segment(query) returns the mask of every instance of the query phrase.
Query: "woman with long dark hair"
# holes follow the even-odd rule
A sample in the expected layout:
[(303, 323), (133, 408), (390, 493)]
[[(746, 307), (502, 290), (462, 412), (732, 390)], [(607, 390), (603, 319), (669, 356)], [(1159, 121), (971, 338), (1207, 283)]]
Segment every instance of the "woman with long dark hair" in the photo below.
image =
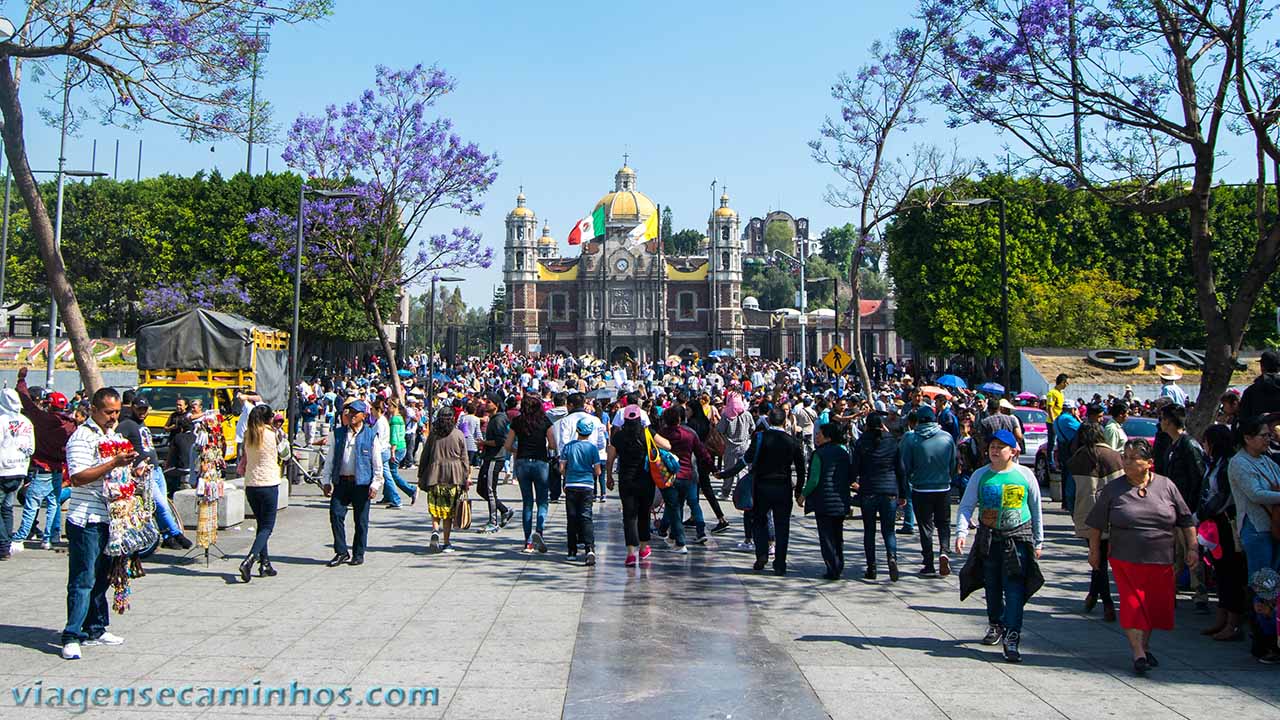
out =
[[(549, 506), (549, 488), (548, 484), (550, 451), (556, 448), (552, 424), (546, 416), (541, 398), (534, 394), (526, 394), (521, 401), (519, 415), (512, 420), (505, 444), (506, 452), (514, 454), (514, 472), (520, 487), (523, 509), (522, 516), (525, 542), (524, 553), (534, 552), (545, 553), (547, 548), (543, 536), (544, 528)], [(536, 528), (534, 524), (534, 512), (536, 502)]]
[[(712, 463), (703, 464), (699, 463), (697, 469), (698, 490), (710, 506), (718, 522), (709, 532), (718, 533), (728, 529), (729, 524), (719, 503), (711, 483), (711, 476), (715, 469)], [(701, 397), (692, 397), (685, 405), (687, 414), (686, 423), (697, 435), (700, 440), (705, 446), (714, 426), (707, 412), (709, 404), (704, 404)], [(696, 492), (690, 499), (691, 505), (699, 502)]]
[[(1120, 453), (1111, 448), (1102, 427), (1096, 423), (1089, 422), (1081, 425), (1077, 437), (1079, 448), (1068, 460), (1068, 468), (1076, 481), (1076, 498), (1073, 514), (1076, 536), (1088, 540), (1091, 531), (1086, 522), (1097, 496), (1108, 483), (1124, 476), (1124, 463)], [(1090, 588), (1084, 601), (1084, 613), (1090, 614), (1100, 599), (1103, 604), (1103, 619), (1107, 622), (1115, 622), (1116, 616), (1107, 565), (1109, 549), (1109, 536), (1103, 532), (1099, 541), (1099, 562), (1097, 568), (1091, 568)]]
[(244, 438), (244, 445), (246, 458), (244, 480), (245, 500), (252, 510), (257, 527), (253, 544), (248, 554), (238, 568), (243, 582), (249, 582), (252, 565), (256, 559), (259, 564), (259, 577), (277, 575), (277, 571), (271, 565), (268, 553), (268, 541), (273, 531), (277, 513), (279, 485), (281, 481), (279, 461), (277, 451), (277, 435), (272, 425), (273, 413), (269, 406), (260, 403), (250, 411)]
[[(432, 520), (431, 549), (447, 553), (454, 552), (450, 539), (454, 509), (459, 497), (468, 488), (470, 467), (465, 438), (456, 425), (453, 410), (448, 407), (441, 407), (430, 427), (428, 462), (422, 463), (419, 469), (419, 486), (426, 489), (428, 511)], [(443, 546), (438, 544), (443, 533)]]
[(896, 550), (895, 520), (897, 508), (905, 505), (908, 492), (907, 482), (898, 459), (897, 440), (885, 427), (882, 414), (872, 414), (867, 419), (864, 431), (855, 444), (850, 475), (853, 490), (857, 492), (862, 510), (866, 566), (863, 579), (875, 580), (877, 576), (875, 534), (878, 525), (884, 543), (890, 580), (896, 582), (899, 578)]
[(1200, 633), (1218, 641), (1238, 640), (1243, 637), (1242, 627), (1245, 615), (1249, 608), (1245, 557), (1234, 536), (1233, 524), (1237, 517), (1227, 469), (1235, 450), (1233, 426), (1225, 424), (1214, 424), (1206, 430), (1203, 444), (1206, 455), (1206, 473), (1203, 485), (1204, 497), (1195, 515), (1200, 525), (1200, 537), (1210, 535), (1209, 525), (1216, 536), (1220, 556), (1216, 550), (1205, 552), (1205, 558), (1212, 566), (1217, 583), (1219, 605), (1215, 623)]
[(642, 424), (643, 413), (639, 405), (627, 405), (622, 411), (623, 425), (612, 434), (607, 452), (607, 487), (612, 491), (615, 487), (615, 460), (617, 467), (617, 485), (623, 511), (624, 533), (627, 550), (625, 565), (633, 566), (651, 556), (650, 537), (650, 513), (654, 497), (654, 486), (648, 470), (649, 442), (661, 449), (670, 449), (670, 444), (664, 437), (654, 434)]

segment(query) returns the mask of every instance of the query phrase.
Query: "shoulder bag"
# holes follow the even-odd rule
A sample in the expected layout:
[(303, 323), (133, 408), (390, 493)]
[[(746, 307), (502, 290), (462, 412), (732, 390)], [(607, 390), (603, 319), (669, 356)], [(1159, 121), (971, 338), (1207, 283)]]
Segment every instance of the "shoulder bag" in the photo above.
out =
[(465, 487), (461, 487), (460, 492), (454, 506), (452, 516), (453, 524), (453, 528), (457, 530), (466, 530), (470, 528), (472, 523), (472, 515), (468, 489)]
[(657, 446), (653, 439), (652, 431), (645, 428), (645, 437), (647, 449), (648, 466), (651, 478), (657, 488), (662, 489), (672, 487), (679, 469), (679, 460), (674, 454)]

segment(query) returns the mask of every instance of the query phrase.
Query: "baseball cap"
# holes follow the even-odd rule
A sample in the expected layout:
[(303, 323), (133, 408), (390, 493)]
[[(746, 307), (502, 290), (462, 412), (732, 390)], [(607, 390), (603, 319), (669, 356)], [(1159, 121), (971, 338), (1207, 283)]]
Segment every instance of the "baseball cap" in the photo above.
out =
[(1007, 446), (1008, 446), (1017, 450), (1019, 446), (1016, 438), (1012, 432), (1006, 429), (1001, 429), (992, 434), (991, 441), (999, 441)]
[(643, 410), (637, 405), (627, 405), (622, 411), (622, 416), (624, 420), (632, 420), (641, 419), (643, 416)]
[(591, 435), (594, 431), (594, 425), (588, 418), (584, 417), (577, 421), (576, 426), (577, 434), (582, 435)]
[[(150, 409), (150, 404), (146, 397), (142, 395), (138, 395), (134, 398), (132, 406), (138, 409)], [(60, 394), (59, 392), (54, 394)]]
[(347, 404), (347, 406), (352, 412), (367, 413), (369, 412), (369, 406), (364, 400), (356, 400)]
[(67, 397), (63, 393), (55, 391), (45, 396), (51, 407), (60, 410), (65, 410), (68, 406), (69, 402)]
[(922, 423), (929, 423), (936, 422), (936, 415), (933, 409), (927, 406), (919, 406), (914, 412), (917, 422)]

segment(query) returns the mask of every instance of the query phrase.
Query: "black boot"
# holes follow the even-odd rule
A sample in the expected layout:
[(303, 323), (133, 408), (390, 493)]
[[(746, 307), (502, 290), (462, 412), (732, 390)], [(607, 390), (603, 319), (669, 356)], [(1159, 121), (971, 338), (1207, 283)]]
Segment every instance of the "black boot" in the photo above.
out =
[(240, 563), (239, 568), (240, 576), (243, 582), (248, 583), (251, 579), (251, 570), (255, 559), (255, 555), (251, 553)]
[(278, 573), (272, 566), (268, 556), (264, 551), (259, 558), (259, 577), (275, 577)]

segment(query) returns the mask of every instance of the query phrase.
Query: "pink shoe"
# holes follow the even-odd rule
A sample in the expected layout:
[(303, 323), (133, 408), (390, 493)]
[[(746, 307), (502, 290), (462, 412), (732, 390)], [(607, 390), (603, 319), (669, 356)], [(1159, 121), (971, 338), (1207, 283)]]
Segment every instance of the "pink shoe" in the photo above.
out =
[(625, 560), (624, 565), (629, 567), (637, 565), (637, 559), (636, 555), (632, 554), (628, 554)]
[(644, 560), (649, 558), (652, 553), (652, 549), (650, 546), (646, 546), (641, 549), (639, 556), (640, 560)]

